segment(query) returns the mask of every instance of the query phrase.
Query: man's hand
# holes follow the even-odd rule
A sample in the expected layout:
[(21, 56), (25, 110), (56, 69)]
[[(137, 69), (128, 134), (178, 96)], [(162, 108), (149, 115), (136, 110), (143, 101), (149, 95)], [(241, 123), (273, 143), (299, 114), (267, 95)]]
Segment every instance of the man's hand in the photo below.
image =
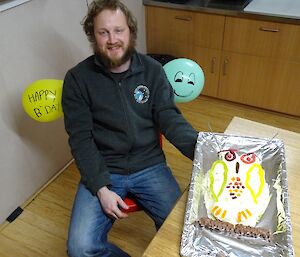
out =
[(120, 219), (129, 217), (127, 216), (129, 215), (123, 212), (122, 212), (120, 208), (127, 209), (129, 208), (119, 195), (118, 195), (114, 192), (110, 190), (105, 186), (98, 190), (97, 195), (104, 211), (107, 215), (115, 219)]

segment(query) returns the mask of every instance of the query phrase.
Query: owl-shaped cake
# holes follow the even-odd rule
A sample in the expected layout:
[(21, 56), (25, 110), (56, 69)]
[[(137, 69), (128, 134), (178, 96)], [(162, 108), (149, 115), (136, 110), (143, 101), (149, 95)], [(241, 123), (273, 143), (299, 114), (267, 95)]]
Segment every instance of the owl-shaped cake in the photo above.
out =
[(208, 213), (208, 217), (214, 219), (231, 223), (235, 225), (240, 224), (247, 226), (255, 226), (265, 211), (268, 205), (270, 197), (269, 194), (269, 187), (265, 180), (265, 172), (262, 167), (260, 159), (253, 153), (240, 153), (236, 150), (230, 149), (219, 152), (219, 159), (213, 163), (210, 170), (207, 174), (205, 179), (206, 183), (205, 198), (205, 205)]

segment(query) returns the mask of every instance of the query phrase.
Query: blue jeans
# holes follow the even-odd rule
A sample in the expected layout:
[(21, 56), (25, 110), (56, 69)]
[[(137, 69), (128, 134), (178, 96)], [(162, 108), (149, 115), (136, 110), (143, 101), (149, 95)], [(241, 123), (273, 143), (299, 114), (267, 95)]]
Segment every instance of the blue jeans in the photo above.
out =
[[(71, 257), (129, 257), (129, 255), (116, 246), (107, 241), (107, 235), (112, 226), (114, 221), (105, 214), (97, 197), (91, 194), (90, 192), (83, 184), (79, 183), (76, 196), (74, 202), (70, 224), (68, 238), (68, 255)], [(155, 224), (157, 231), (168, 215), (181, 193), (178, 185), (171, 171), (165, 163), (161, 163), (132, 174), (127, 175), (111, 174), (111, 184), (110, 189), (118, 194), (124, 199), (129, 192), (133, 194), (138, 202), (143, 208), (146, 213), (151, 217)]]

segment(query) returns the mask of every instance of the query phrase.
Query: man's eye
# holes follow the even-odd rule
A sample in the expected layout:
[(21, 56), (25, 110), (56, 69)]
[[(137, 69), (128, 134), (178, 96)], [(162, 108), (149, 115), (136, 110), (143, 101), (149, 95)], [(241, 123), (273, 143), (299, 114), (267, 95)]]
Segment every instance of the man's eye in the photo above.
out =
[(106, 36), (108, 33), (105, 31), (101, 31), (97, 33), (101, 36)]
[(118, 29), (117, 28), (116, 33), (120, 34), (121, 33), (125, 30), (122, 29)]

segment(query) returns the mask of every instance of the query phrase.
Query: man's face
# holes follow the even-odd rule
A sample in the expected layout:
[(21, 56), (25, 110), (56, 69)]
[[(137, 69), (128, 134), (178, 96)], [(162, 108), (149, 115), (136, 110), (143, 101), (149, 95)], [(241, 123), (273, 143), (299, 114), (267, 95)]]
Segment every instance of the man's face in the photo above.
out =
[(118, 67), (125, 63), (129, 61), (134, 48), (134, 42), (131, 41), (131, 37), (129, 28), (127, 24), (126, 18), (124, 14), (121, 10), (117, 9), (118, 10), (104, 10), (97, 15), (94, 19), (94, 33), (96, 41), (95, 50), (94, 48), (95, 53), (99, 55), (105, 65), (109, 68), (113, 68)]

